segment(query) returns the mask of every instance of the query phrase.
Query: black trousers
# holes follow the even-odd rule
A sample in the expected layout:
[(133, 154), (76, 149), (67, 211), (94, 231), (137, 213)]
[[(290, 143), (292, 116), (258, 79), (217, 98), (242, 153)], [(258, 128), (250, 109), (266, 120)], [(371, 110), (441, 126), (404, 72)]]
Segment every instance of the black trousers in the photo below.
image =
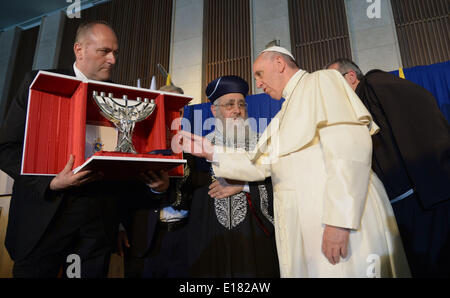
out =
[(148, 253), (143, 258), (129, 255), (125, 257), (125, 278), (184, 278), (188, 277), (188, 262), (187, 243), (188, 239), (187, 234), (187, 224), (175, 230), (169, 231), (164, 224), (158, 223), (156, 229), (154, 237)]
[(450, 277), (450, 200), (430, 210), (427, 210), (423, 208), (417, 196), (413, 195), (398, 202), (392, 204), (399, 230), (411, 271), (413, 277), (418, 277), (422, 278), (431, 277)]
[(74, 261), (67, 262), (67, 257), (72, 254), (78, 255), (81, 261), (80, 272), (82, 278), (99, 278), (106, 277), (108, 272), (111, 251), (112, 247), (111, 242), (106, 235), (101, 213), (101, 207), (97, 199), (90, 197), (65, 197), (46, 231), (36, 246), (26, 258), (14, 261), (13, 274), (16, 278), (56, 278), (63, 268), (62, 277), (67, 277), (66, 272), (68, 265), (71, 272), (75, 272), (73, 267)]

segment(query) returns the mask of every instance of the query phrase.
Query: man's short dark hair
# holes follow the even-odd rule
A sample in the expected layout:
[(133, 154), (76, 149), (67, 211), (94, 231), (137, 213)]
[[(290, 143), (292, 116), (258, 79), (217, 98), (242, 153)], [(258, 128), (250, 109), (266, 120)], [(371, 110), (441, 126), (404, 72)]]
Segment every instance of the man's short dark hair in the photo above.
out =
[(96, 25), (100, 25), (98, 24), (104, 25), (108, 27), (114, 32), (113, 28), (112, 28), (108, 22), (101, 20), (98, 20), (94, 21), (87, 22), (80, 24), (77, 30), (75, 38), (75, 43), (78, 42), (80, 42), (81, 36), (85, 35), (88, 32)]
[(351, 70), (352, 70), (356, 73), (358, 81), (359, 80), (361, 80), (364, 76), (362, 72), (358, 66), (352, 60), (345, 58), (339, 58), (334, 60), (328, 64), (326, 66), (324, 69), (328, 69), (331, 65), (336, 64), (338, 65), (339, 71), (343, 74)]
[(164, 85), (158, 90), (163, 91), (175, 93), (184, 94), (184, 92), (182, 88), (172, 85)]

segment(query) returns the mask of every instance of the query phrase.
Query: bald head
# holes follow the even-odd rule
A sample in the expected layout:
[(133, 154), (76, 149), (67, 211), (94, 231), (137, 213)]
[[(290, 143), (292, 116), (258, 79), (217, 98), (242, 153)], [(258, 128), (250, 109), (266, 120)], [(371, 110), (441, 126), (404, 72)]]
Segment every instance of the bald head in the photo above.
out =
[(110, 79), (111, 73), (116, 61), (118, 50), (118, 44), (116, 35), (110, 26), (103, 22), (93, 22), (91, 23), (81, 25), (78, 29), (74, 46), (74, 51), (76, 58), (76, 66), (88, 79), (106, 81)]
[(102, 25), (107, 27), (112, 31), (114, 32), (112, 28), (107, 22), (103, 21), (91, 21), (93, 22), (84, 23), (80, 24), (77, 30), (75, 38), (75, 43), (80, 42), (81, 42), (86, 38), (88, 34), (91, 34), (94, 27), (98, 25)]

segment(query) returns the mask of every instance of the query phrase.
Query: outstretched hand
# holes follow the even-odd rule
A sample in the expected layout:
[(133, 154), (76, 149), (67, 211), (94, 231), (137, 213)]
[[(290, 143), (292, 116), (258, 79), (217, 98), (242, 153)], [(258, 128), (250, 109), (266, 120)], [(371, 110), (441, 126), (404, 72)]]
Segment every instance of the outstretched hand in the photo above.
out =
[(183, 151), (191, 154), (198, 157), (202, 157), (208, 160), (212, 160), (214, 150), (214, 146), (207, 139), (185, 131), (179, 131), (174, 137), (172, 141), (172, 150), (176, 153), (180, 153)]
[(97, 172), (95, 173), (89, 170), (81, 171), (76, 174), (73, 173), (72, 168), (74, 164), (74, 159), (73, 155), (71, 155), (65, 167), (57, 176), (53, 178), (50, 184), (50, 189), (54, 191), (59, 191), (75, 187), (78, 187), (91, 182), (99, 180), (103, 177), (103, 174)]

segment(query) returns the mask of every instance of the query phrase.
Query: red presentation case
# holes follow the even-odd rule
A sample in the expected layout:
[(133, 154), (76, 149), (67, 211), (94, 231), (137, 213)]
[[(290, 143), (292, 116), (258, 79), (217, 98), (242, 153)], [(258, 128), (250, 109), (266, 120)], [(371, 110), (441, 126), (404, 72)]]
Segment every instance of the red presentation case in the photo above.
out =
[[(117, 177), (134, 175), (145, 169), (165, 169), (170, 170), (169, 174), (176, 177), (183, 175), (183, 164), (186, 163), (181, 153), (168, 155), (147, 153), (156, 150), (165, 150), (170, 149), (172, 136), (180, 129), (180, 121), (173, 121), (180, 117), (180, 109), (191, 101), (193, 97), (171, 93), (96, 81), (78, 79), (74, 77), (48, 72), (40, 71), (30, 86), (24, 146), (21, 171), (23, 175), (57, 175), (65, 166), (71, 153), (75, 157), (74, 170), (91, 169), (100, 170), (109, 175)], [(86, 125), (108, 126), (115, 127), (112, 123), (101, 115), (99, 108), (92, 98), (93, 91), (111, 93), (117, 98), (127, 95), (128, 99), (143, 98), (154, 99), (156, 104), (155, 110), (146, 120), (136, 123), (133, 135), (133, 144), (138, 154), (99, 151), (85, 160)]]

